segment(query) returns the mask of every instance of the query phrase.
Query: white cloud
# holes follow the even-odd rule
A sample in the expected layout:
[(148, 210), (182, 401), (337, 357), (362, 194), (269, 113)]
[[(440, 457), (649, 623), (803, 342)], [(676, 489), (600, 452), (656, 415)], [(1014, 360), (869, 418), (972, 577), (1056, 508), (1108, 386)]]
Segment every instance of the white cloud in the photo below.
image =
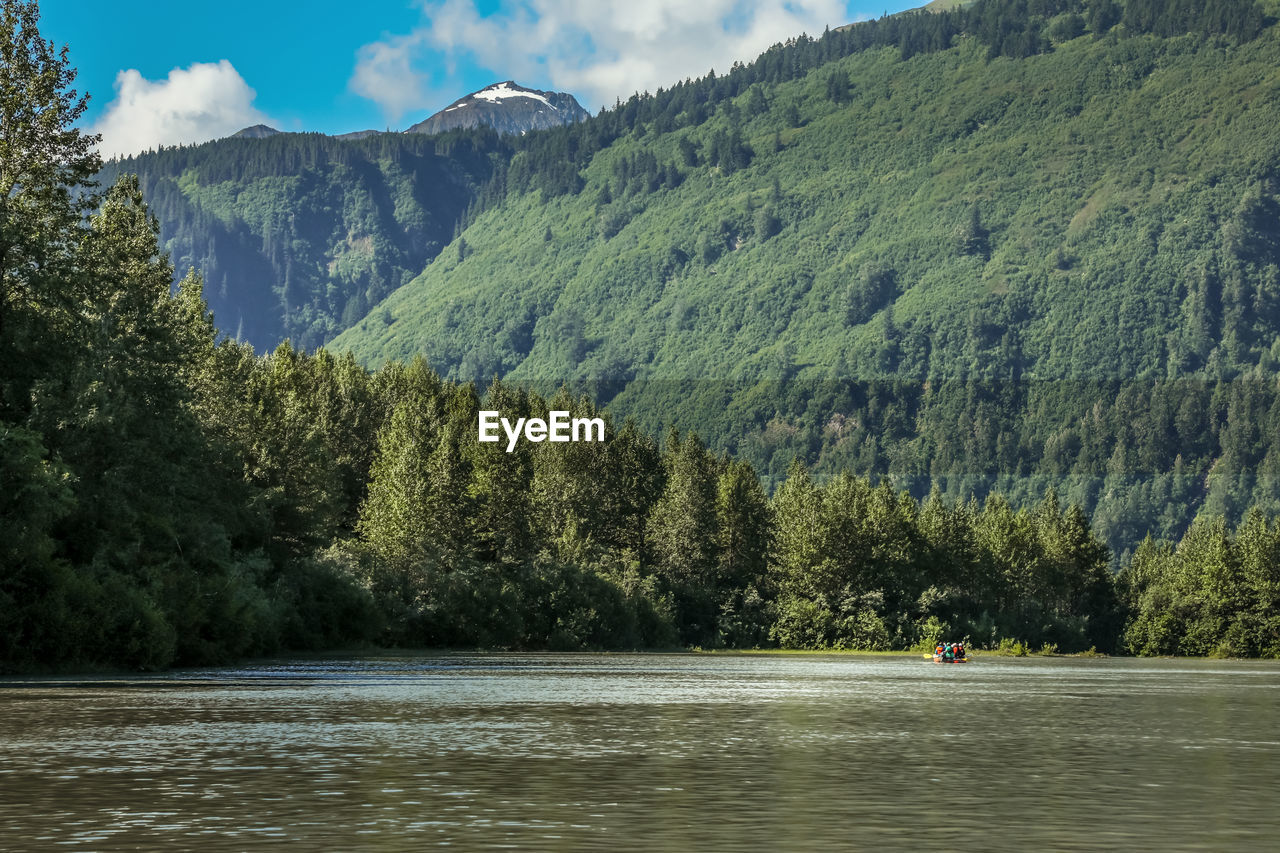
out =
[(116, 96), (91, 130), (103, 136), (100, 151), (106, 157), (134, 154), (157, 146), (201, 142), (225, 136), (253, 124), (270, 124), (271, 120), (252, 105), (256, 94), (226, 59), (216, 63), (195, 63), (186, 69), (174, 68), (164, 80), (149, 81), (134, 69), (119, 71), (115, 83)]
[(773, 44), (806, 32), (819, 35), (825, 26), (846, 24), (844, 0), (571, 0), (503, 0), (497, 13), (483, 17), (472, 0), (429, 0), (423, 5), (424, 25), (406, 35), (394, 36), (361, 48), (351, 89), (381, 104), (388, 113), (425, 106), (427, 77), (413, 66), (431, 52), (451, 63), (464, 54), (496, 75), (530, 83), (543, 80), (579, 96), (590, 111), (638, 91), (653, 91), (689, 77), (699, 77), (712, 68), (723, 74), (736, 61), (750, 61)]
[(405, 36), (399, 36), (362, 46), (358, 52), (356, 69), (348, 85), (353, 92), (378, 104), (387, 118), (393, 122), (398, 121), (406, 112), (421, 109), (429, 104), (431, 99), (426, 87), (426, 78), (412, 68), (413, 57), (425, 40), (421, 31)]

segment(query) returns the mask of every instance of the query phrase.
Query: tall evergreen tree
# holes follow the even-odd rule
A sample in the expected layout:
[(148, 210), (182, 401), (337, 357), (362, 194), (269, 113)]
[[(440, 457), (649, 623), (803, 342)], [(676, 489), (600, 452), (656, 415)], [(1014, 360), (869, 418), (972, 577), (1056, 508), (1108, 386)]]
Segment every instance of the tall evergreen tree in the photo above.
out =
[(695, 435), (682, 437), (672, 431), (665, 450), (666, 486), (649, 517), (647, 540), (653, 555), (655, 572), (675, 597), (677, 609), (677, 627), (686, 643), (708, 644), (714, 641), (716, 628), (717, 526), (717, 473), (714, 459)]
[[(475, 546), (483, 559), (508, 564), (518, 563), (533, 554), (531, 490), (533, 471), (532, 453), (528, 444), (522, 441), (509, 454), (503, 437), (497, 442), (465, 441), (462, 446), (470, 462), (472, 474), (468, 493), (475, 503), (472, 533)], [(484, 407), (512, 420), (531, 416), (528, 393), (495, 380), (488, 389)]]
[(767, 496), (755, 471), (745, 461), (728, 462), (718, 478), (716, 501), (717, 544), (719, 561), (716, 585), (719, 610), (718, 627), (721, 643), (731, 646), (759, 646), (767, 643), (767, 624), (772, 621), (765, 602), (773, 597), (767, 574), (767, 557), (772, 547), (771, 515)]
[(82, 133), (75, 125), (86, 109), (87, 99), (72, 88), (76, 75), (65, 46), (59, 50), (39, 33), (39, 4), (33, 0), (15, 0), (0, 5), (0, 418), (14, 423), (25, 414), (30, 387), (38, 378), (56, 370), (64, 351), (48, 343), (55, 340), (67, 347), (80, 331), (79, 307), (88, 285), (78, 268), (76, 251), (85, 234), (84, 213), (96, 205), (92, 180), (101, 163), (94, 149), (99, 138)]

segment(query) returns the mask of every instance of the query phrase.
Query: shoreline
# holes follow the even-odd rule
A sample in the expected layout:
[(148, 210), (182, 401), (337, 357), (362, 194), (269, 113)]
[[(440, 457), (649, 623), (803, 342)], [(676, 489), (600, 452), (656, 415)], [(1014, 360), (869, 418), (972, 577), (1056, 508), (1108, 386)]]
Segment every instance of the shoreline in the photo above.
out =
[[(517, 650), (486, 648), (402, 648), (374, 646), (275, 654), (219, 663), (178, 666), (154, 670), (137, 670), (87, 666), (68, 669), (40, 669), (0, 672), (0, 688), (17, 683), (56, 681), (97, 681), (107, 678), (164, 678), (210, 670), (250, 669), (290, 663), (313, 661), (317, 662), (373, 658), (411, 659), (428, 657), (569, 656), (612, 656), (625, 655), (711, 657), (832, 657), (901, 658), (912, 659), (929, 652), (918, 650), (713, 649), (691, 648), (604, 650)], [(1261, 662), (1278, 660), (1274, 658), (1163, 656), (1141, 656), (1092, 652), (1060, 653), (1029, 652), (1024, 655), (1003, 653), (997, 650), (970, 650), (968, 656), (971, 661), (992, 658), (1008, 659), (1031, 658), (1197, 661), (1238, 661)]]

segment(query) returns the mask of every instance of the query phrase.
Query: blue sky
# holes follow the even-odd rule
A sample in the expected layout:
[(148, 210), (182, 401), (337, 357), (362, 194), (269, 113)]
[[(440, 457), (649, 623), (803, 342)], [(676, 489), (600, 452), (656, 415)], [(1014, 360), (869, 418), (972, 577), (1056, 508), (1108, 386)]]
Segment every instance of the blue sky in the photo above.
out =
[(465, 94), (497, 80), (510, 79), (539, 88), (571, 91), (593, 112), (617, 98), (751, 59), (768, 45), (792, 36), (919, 5), (922, 1), (891, 4), (858, 0), (465, 0), (256, 0), (175, 0), (43, 0), (41, 29), (46, 37), (70, 45), (72, 61), (81, 72), (76, 85), (93, 96), (85, 125), (104, 134), (104, 154), (128, 153), (162, 144), (204, 141), (261, 121), (283, 129), (337, 133), (368, 128), (404, 128)]

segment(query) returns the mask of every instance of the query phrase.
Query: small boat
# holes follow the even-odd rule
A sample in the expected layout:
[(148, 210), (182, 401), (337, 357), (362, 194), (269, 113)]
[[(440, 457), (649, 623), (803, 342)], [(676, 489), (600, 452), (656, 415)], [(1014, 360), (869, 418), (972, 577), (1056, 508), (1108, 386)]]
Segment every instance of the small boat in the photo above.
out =
[(925, 660), (930, 660), (934, 663), (941, 664), (965, 663), (969, 662), (967, 656), (948, 660), (942, 656), (934, 654), (935, 655), (926, 654), (922, 655)]

